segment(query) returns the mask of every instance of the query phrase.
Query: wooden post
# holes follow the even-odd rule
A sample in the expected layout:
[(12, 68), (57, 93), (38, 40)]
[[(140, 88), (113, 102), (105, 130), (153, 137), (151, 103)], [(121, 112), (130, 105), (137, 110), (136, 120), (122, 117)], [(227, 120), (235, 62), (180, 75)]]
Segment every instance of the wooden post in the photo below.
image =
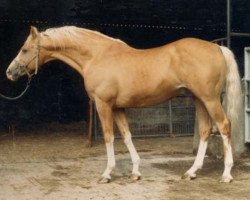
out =
[(88, 128), (88, 141), (87, 145), (88, 147), (92, 147), (93, 145), (93, 101), (89, 100), (89, 113)]

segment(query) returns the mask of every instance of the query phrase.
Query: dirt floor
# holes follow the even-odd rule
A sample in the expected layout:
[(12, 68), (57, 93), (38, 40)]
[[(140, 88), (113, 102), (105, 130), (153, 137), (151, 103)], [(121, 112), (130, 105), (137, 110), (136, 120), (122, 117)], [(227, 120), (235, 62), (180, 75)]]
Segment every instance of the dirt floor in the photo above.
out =
[(94, 147), (90, 148), (86, 148), (86, 138), (77, 127), (72, 129), (66, 127), (45, 129), (46, 130), (36, 131), (40, 129), (4, 132), (0, 133), (0, 200), (44, 199), (48, 200), (53, 199), (64, 200), (126, 200), (193, 200), (218, 199), (222, 200), (231, 199), (233, 200), (250, 199), (250, 158), (248, 154), (236, 161), (235, 166), (232, 173), (235, 179), (231, 184), (222, 184), (218, 182), (223, 170), (223, 161), (219, 159), (214, 159), (207, 156), (203, 169), (199, 171), (197, 179), (191, 181), (183, 180), (179, 177), (191, 166), (194, 159), (192, 152), (192, 137), (167, 138), (133, 139), (141, 158), (141, 165), (142, 179), (137, 182), (130, 182), (128, 178), (130, 174), (132, 166), (128, 152), (120, 138), (115, 141), (115, 150), (117, 165), (112, 175), (112, 182), (108, 184), (98, 184), (97, 182), (105, 168), (106, 164), (106, 156), (105, 145), (101, 140), (95, 142)]

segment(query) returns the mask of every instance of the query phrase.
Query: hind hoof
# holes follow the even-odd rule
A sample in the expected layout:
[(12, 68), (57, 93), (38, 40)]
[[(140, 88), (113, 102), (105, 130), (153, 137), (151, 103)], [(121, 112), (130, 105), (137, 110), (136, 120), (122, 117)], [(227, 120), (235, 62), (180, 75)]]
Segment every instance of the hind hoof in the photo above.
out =
[(185, 180), (192, 180), (196, 179), (196, 174), (191, 174), (185, 173), (181, 178)]
[(229, 183), (233, 181), (233, 180), (232, 176), (222, 176), (222, 178), (218, 181), (221, 183)]
[(133, 182), (137, 181), (141, 179), (141, 176), (140, 175), (132, 174), (129, 176), (129, 180)]
[(105, 184), (110, 183), (111, 179), (110, 179), (103, 177), (97, 181), (99, 182), (97, 183), (101, 184)]

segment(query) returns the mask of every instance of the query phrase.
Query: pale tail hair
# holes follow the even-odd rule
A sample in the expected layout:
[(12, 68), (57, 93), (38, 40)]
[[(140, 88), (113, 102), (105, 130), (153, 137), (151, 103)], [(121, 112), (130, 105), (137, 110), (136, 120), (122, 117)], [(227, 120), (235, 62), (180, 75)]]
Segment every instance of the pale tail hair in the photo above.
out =
[(241, 81), (239, 73), (238, 66), (234, 57), (234, 55), (231, 50), (230, 50), (226, 47), (220, 46), (220, 47), (225, 58), (226, 63), (228, 68), (228, 71), (226, 77), (226, 93), (225, 97), (226, 103), (226, 111), (227, 115), (231, 122), (235, 125), (238, 123), (242, 110), (243, 102), (241, 85)]

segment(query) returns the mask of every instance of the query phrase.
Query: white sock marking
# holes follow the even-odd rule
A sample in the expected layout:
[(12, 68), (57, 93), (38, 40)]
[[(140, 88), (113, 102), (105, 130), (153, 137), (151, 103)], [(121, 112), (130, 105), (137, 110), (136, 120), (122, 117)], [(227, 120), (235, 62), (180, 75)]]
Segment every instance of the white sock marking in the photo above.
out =
[(108, 160), (107, 165), (107, 167), (102, 176), (102, 177), (106, 178), (111, 179), (111, 178), (110, 174), (115, 166), (115, 162), (114, 147), (114, 139), (112, 139), (110, 143), (106, 143), (107, 155)]
[(125, 137), (124, 140), (125, 143), (130, 153), (131, 159), (133, 163), (133, 167), (132, 174), (134, 174), (140, 176), (141, 176), (141, 173), (139, 171), (140, 158), (133, 144), (131, 137), (131, 133), (129, 132), (127, 132)]
[(195, 176), (195, 172), (202, 167), (204, 159), (205, 156), (208, 143), (208, 142), (201, 139), (200, 141), (198, 150), (197, 155), (196, 157), (193, 165), (186, 173), (190, 175)]
[(224, 149), (225, 156), (224, 154), (224, 160), (225, 168), (223, 173), (223, 177), (227, 177), (232, 178), (231, 173), (231, 169), (233, 165), (233, 158), (231, 144), (229, 142), (228, 136), (222, 135), (222, 137), (225, 151)]

